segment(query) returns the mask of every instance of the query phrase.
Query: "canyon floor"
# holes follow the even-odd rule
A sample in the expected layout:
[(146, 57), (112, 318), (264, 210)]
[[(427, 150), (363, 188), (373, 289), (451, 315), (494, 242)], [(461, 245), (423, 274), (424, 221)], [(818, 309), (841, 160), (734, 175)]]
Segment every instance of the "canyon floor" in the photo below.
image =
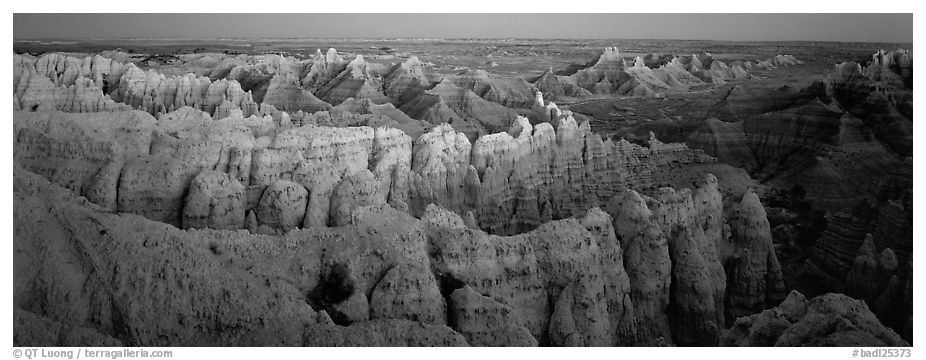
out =
[(912, 44), (626, 40), (490, 40), (300, 39), (126, 40), (14, 41), (14, 345), (25, 346), (907, 346), (912, 345)]

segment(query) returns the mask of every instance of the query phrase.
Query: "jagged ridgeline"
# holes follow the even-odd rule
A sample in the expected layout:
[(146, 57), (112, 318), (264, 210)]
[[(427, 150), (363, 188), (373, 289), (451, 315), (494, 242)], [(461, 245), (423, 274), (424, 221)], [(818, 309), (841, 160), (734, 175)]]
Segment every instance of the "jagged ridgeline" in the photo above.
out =
[[(514, 346), (800, 345), (821, 337), (873, 346), (906, 344), (897, 335), (874, 320), (868, 308), (841, 298), (806, 299), (795, 293), (788, 298), (765, 210), (745, 173), (685, 144), (660, 142), (653, 133), (645, 145), (600, 137), (571, 112), (543, 99), (609, 95), (651, 96), (750, 77), (742, 65), (728, 66), (707, 54), (682, 57), (646, 56), (629, 64), (611, 47), (594, 64), (566, 76), (549, 71), (535, 79), (496, 77), (478, 69), (445, 76), (414, 56), (390, 66), (365, 61), (361, 54), (347, 61), (332, 49), (304, 61), (275, 55), (247, 56), (187, 55), (188, 68), (144, 69), (116, 51), (80, 58), (60, 54), (14, 55), (14, 343), (20, 346), (242, 346), (246, 345), (363, 346), (428, 345)], [(851, 327), (819, 327), (819, 313), (835, 307)], [(769, 67), (798, 62), (792, 57), (778, 57), (746, 67)], [(776, 321), (774, 338), (765, 330), (767, 321)], [(765, 314), (787, 307), (787, 318)]]

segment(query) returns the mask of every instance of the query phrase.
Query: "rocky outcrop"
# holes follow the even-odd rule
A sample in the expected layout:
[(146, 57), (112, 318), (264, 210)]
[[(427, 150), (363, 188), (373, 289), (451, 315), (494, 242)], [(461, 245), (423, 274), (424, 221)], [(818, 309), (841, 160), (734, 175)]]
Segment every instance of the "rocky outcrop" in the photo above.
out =
[(384, 94), (395, 100), (397, 104), (401, 104), (416, 96), (420, 92), (430, 88), (435, 84), (442, 80), (442, 76), (439, 74), (430, 66), (421, 62), (416, 56), (411, 56), (391, 69), (384, 77)]
[(793, 66), (805, 63), (792, 55), (783, 55), (779, 54), (764, 60), (756, 60), (755, 64), (754, 62), (746, 62), (743, 66), (754, 67), (752, 66), (768, 69)]
[(592, 93), (574, 83), (567, 77), (556, 75), (551, 68), (546, 71), (532, 83), (534, 86), (543, 93), (544, 97), (551, 98), (560, 99), (568, 97), (571, 98), (579, 98), (591, 96)]
[(294, 171), (292, 177), (293, 181), (303, 186), (308, 192), (308, 198), (304, 221), (302, 226), (305, 228), (316, 226), (326, 226), (328, 222), (331, 197), (334, 191), (335, 187), (341, 180), (341, 176), (337, 170), (331, 163), (320, 161), (314, 161), (310, 162), (300, 162)]
[(742, 123), (732, 123), (724, 122), (715, 118), (711, 118), (706, 120), (702, 126), (690, 134), (685, 142), (690, 148), (703, 150), (707, 154), (715, 157), (721, 162), (748, 169), (754, 168), (757, 164), (752, 151), (747, 142)]
[(106, 163), (90, 181), (84, 184), (81, 193), (82, 195), (105, 211), (115, 211), (117, 207), (118, 192), (118, 187), (124, 163), (122, 159), (117, 158)]
[(243, 231), (195, 230), (184, 231), (131, 214), (111, 214), (91, 209), (88, 202), (19, 167), (14, 172), (15, 212), (14, 247), (19, 255), (15, 260), (14, 304), (21, 316), (14, 324), (16, 339), (26, 347), (36, 344), (65, 345), (89, 344), (147, 346), (208, 344), (217, 346), (240, 345), (327, 345), (346, 344), (435, 346), (440, 345), (466, 345), (464, 337), (449, 328), (396, 319), (361, 321), (345, 326), (335, 325), (325, 311), (314, 311), (306, 297), (324, 281), (320, 264), (344, 263), (355, 274), (353, 283), (359, 293), (370, 293), (391, 268), (404, 263), (427, 267), (427, 239), (418, 221), (401, 213), (384, 209), (360, 217), (362, 225), (346, 228), (296, 230), (285, 236), (253, 235)]
[[(170, 112), (185, 107), (189, 107), (209, 113), (216, 119), (227, 117), (235, 110), (240, 110), (243, 117), (270, 115), (278, 124), (284, 115), (272, 105), (256, 102), (252, 92), (244, 90), (238, 81), (223, 79), (214, 81), (204, 76), (197, 76), (191, 73), (180, 76), (167, 76), (152, 70), (144, 71), (133, 64), (128, 64), (124, 72), (108, 94), (116, 102), (156, 115)], [(324, 107), (324, 105), (307, 99), (303, 96), (299, 103), (313, 104), (308, 107)], [(279, 90), (283, 92), (288, 83), (284, 81)]]
[(155, 121), (150, 115), (135, 111), (124, 113), (108, 113), (76, 114), (56, 112), (40, 113), (17, 112), (14, 118), (14, 159), (27, 169), (43, 176), (76, 192), (80, 192), (82, 187), (109, 162), (117, 161), (149, 153)]
[(117, 61), (103, 55), (96, 55), (79, 58), (64, 54), (48, 53), (37, 57), (26, 54), (14, 54), (13, 60), (14, 70), (14, 90), (21, 79), (18, 75), (24, 72), (32, 72), (49, 80), (56, 86), (67, 86), (74, 85), (79, 79), (84, 78), (91, 80), (99, 86), (108, 86), (116, 82), (126, 68), (124, 61)]
[(724, 210), (729, 224), (728, 240), (733, 249), (724, 260), (726, 270), (728, 274), (726, 294), (726, 316), (730, 320), (758, 312), (765, 308), (777, 305), (784, 297), (785, 290), (780, 265), (772, 245), (770, 231), (765, 211), (755, 193), (749, 190), (741, 200)]
[[(827, 79), (804, 88), (764, 84), (763, 92), (732, 84), (714, 90), (707, 111), (694, 99), (690, 116), (676, 127), (693, 147), (637, 136), (645, 145), (595, 135), (584, 118), (543, 99), (543, 95), (579, 98), (594, 94), (652, 96), (746, 78), (747, 74), (708, 55), (638, 57), (629, 63), (612, 47), (590, 66), (566, 77), (548, 71), (533, 83), (472, 70), (444, 77), (414, 57), (390, 67), (360, 58), (344, 62), (333, 49), (308, 61), (276, 55), (210, 55), (140, 56), (116, 52), (83, 59), (60, 55), (14, 56), (14, 268), (15, 340), (22, 344), (223, 345), (564, 345), (576, 346), (666, 345), (767, 344), (841, 343), (847, 339), (893, 341), (865, 320), (867, 308), (818, 309), (838, 322), (811, 313), (798, 297), (783, 302), (782, 275), (763, 208), (744, 173), (716, 160), (753, 168), (773, 188), (806, 183), (814, 203), (837, 210), (863, 203), (848, 217), (834, 215), (810, 262), (866, 303), (887, 327), (912, 332), (912, 264), (912, 160), (898, 161), (911, 132), (912, 100), (906, 79), (913, 66), (909, 53), (878, 53), (867, 67), (840, 67)], [(735, 318), (759, 313), (749, 323), (720, 334)], [(872, 234), (859, 257), (860, 232)]]
[(275, 229), (288, 230), (301, 226), (303, 223), (308, 201), (308, 193), (306, 189), (300, 185), (291, 181), (279, 180), (268, 186), (261, 197), (256, 212), (258, 223)]
[(455, 290), (451, 295), (448, 306), (450, 324), (454, 329), (462, 334), (471, 346), (514, 346), (518, 347), (531, 346), (537, 346), (538, 342), (524, 326), (522, 320), (517, 316), (512, 308), (476, 292), (469, 285)]
[(791, 108), (777, 112), (771, 112), (746, 120), (742, 126), (746, 137), (747, 143), (754, 151), (756, 159), (760, 164), (765, 164), (775, 159), (784, 158), (786, 154), (793, 153), (805, 146), (814, 146), (818, 143), (831, 143), (838, 137), (841, 112), (828, 106), (817, 100), (800, 107)]
[[(107, 236), (134, 241), (140, 248), (147, 237), (137, 238), (133, 232), (141, 232), (162, 240), (157, 246), (176, 248), (204, 257), (210, 278), (224, 279), (215, 286), (238, 281), (272, 284), (267, 291), (286, 294), (276, 306), (302, 306), (300, 318), (307, 319), (299, 329), (256, 327), (263, 335), (249, 339), (249, 343), (356, 344), (338, 337), (356, 331), (370, 333), (375, 344), (444, 344), (459, 335), (475, 344), (520, 345), (623, 345), (688, 342), (667, 327), (663, 339), (642, 337), (649, 327), (646, 301), (635, 294), (658, 294), (654, 304), (698, 324), (666, 323), (666, 327), (707, 326), (717, 321), (714, 306), (694, 306), (717, 296), (715, 287), (704, 291), (676, 291), (672, 288), (702, 289), (704, 279), (682, 274), (701, 274), (711, 280), (713, 276), (711, 261), (697, 261), (683, 257), (690, 253), (706, 254), (711, 244), (662, 239), (656, 249), (643, 238), (629, 239), (635, 229), (622, 210), (616, 218), (594, 208), (579, 219), (557, 220), (524, 234), (501, 238), (469, 227), (459, 215), (431, 206), (420, 221), (380, 203), (350, 202), (362, 198), (360, 189), (377, 190), (379, 182), (371, 172), (364, 170), (349, 175), (334, 191), (332, 204), (348, 204), (347, 224), (336, 228), (295, 229), (283, 235), (270, 236), (214, 230), (193, 230), (185, 232), (131, 215), (104, 214), (64, 200), (55, 208), (75, 219), (96, 219), (105, 229), (90, 227), (72, 236), (47, 235), (65, 240)], [(663, 189), (662, 199), (636, 205), (642, 209), (653, 208), (644, 232), (683, 228), (696, 234), (718, 234), (720, 208), (702, 203), (720, 203), (715, 179), (707, 178), (698, 190), (676, 201), (678, 195)], [(16, 180), (21, 201), (44, 201), (42, 196), (70, 196), (65, 192), (37, 191), (55, 187), (38, 178), (28, 181)], [(160, 343), (203, 342), (203, 336), (125, 335), (118, 330), (105, 330), (103, 334), (116, 334), (133, 344)], [(267, 189), (256, 210), (256, 221), (265, 226), (266, 206), (277, 188), (303, 189), (300, 185), (280, 179)], [(642, 276), (653, 250), (662, 254), (663, 285), (653, 288), (651, 277)], [(139, 315), (136, 326), (157, 326), (145, 331), (162, 334), (169, 319), (155, 321), (139, 308), (133, 308)], [(252, 302), (266, 287), (236, 285)], [(461, 334), (446, 327), (408, 326), (408, 319), (437, 325), (446, 323)], [(298, 214), (309, 206), (303, 201), (280, 215)], [(210, 341), (218, 344), (241, 339), (228, 334)], [(124, 217), (140, 224), (127, 229), (117, 228)], [(39, 228), (19, 227), (17, 238), (34, 238), (27, 230)], [(416, 335), (421, 327), (437, 332), (423, 339)], [(176, 266), (173, 262), (160, 262), (155, 254), (151, 266)], [(108, 273), (101, 286), (119, 286)], [(246, 311), (278, 311), (275, 306), (255, 308)], [(104, 258), (120, 253), (110, 245)], [(243, 279), (237, 267), (252, 269)], [(337, 263), (343, 271), (322, 270)], [(179, 299), (165, 302), (163, 306), (179, 306)], [(503, 328), (489, 319), (505, 319)], [(232, 317), (222, 321), (238, 322), (245, 318)], [(161, 299), (163, 293), (152, 293), (152, 300)], [(242, 312), (240, 302), (229, 306)], [(23, 213), (18, 223), (28, 226)], [(194, 276), (191, 285), (203, 280)]]
[(683, 189), (677, 192), (671, 188), (662, 188), (655, 198), (645, 197), (629, 189), (612, 199), (607, 209), (614, 217), (614, 227), (625, 251), (626, 268), (633, 288), (634, 309), (637, 315), (637, 327), (640, 340), (652, 344), (670, 340), (678, 345), (695, 346), (716, 345), (719, 331), (724, 325), (725, 290), (730, 282), (740, 280), (726, 278), (723, 264), (729, 250), (722, 249), (724, 219), (722, 201), (715, 176), (707, 175), (694, 191)]
[(614, 337), (617, 345), (630, 345), (637, 342), (636, 329), (639, 325), (632, 300), (632, 286), (624, 262), (624, 250), (612, 224), (613, 220), (610, 215), (598, 208), (593, 208), (588, 211), (582, 220), (584, 226), (598, 242), (605, 281), (605, 294), (607, 298), (607, 310)]
[[(860, 249), (871, 249), (871, 259), (877, 260), (878, 251), (889, 249), (896, 256), (898, 264), (903, 264), (912, 257), (913, 225), (911, 195), (909, 190), (912, 185), (912, 168), (908, 160), (898, 168), (881, 174), (877, 194), (872, 205), (866, 201), (852, 209), (836, 213), (827, 217), (827, 225), (811, 252), (805, 267), (808, 279), (818, 283), (828, 291), (843, 291), (848, 274), (853, 267)], [(872, 245), (863, 245), (866, 239), (871, 241)], [(890, 278), (884, 278), (884, 286)], [(901, 271), (901, 282), (905, 274)]]
[[(726, 284), (717, 249), (718, 222), (703, 224), (687, 217), (696, 215), (699, 219), (712, 215), (692, 213), (700, 210), (694, 207), (694, 200), (688, 191), (677, 192), (664, 188), (657, 198), (662, 204), (654, 215), (672, 222), (661, 224), (668, 242), (669, 255), (672, 265), (672, 286), (670, 290), (671, 303), (668, 314), (672, 325), (674, 343), (681, 345), (691, 345), (710, 346), (716, 345), (719, 330), (724, 325), (723, 304)], [(708, 205), (703, 211), (707, 212), (717, 210)], [(708, 233), (713, 234), (713, 238), (708, 237)]]
[[(360, 100), (350, 98), (330, 110), (330, 119), (313, 119), (317, 125), (326, 126), (354, 126), (389, 127), (400, 130), (414, 139), (421, 135), (431, 124), (424, 121), (413, 119), (391, 104), (377, 104), (368, 99)], [(325, 123), (330, 121), (331, 125)]]
[(428, 324), (443, 325), (447, 324), (447, 305), (439, 291), (437, 283), (429, 269), (425, 268), (407, 265), (399, 265), (389, 270), (376, 286), (370, 297), (370, 312), (371, 318), (404, 319)]
[(352, 223), (351, 214), (360, 207), (383, 204), (386, 202), (386, 194), (382, 192), (381, 185), (373, 173), (367, 170), (361, 170), (345, 176), (341, 182), (335, 187), (331, 197), (329, 216), (329, 224), (332, 226), (340, 226)]
[[(869, 234), (859, 249), (856, 257), (851, 269), (847, 275), (845, 293), (849, 296), (865, 300), (869, 300), (869, 303), (873, 303), (874, 298), (878, 295), (878, 288), (884, 284), (880, 283), (880, 265), (876, 253), (876, 249), (872, 238)], [(896, 270), (896, 257), (892, 263), (893, 270)], [(889, 280), (890, 274), (886, 274)]]
[(320, 49), (317, 49), (312, 59), (312, 63), (307, 74), (301, 79), (302, 85), (310, 89), (317, 89), (338, 75), (345, 67), (347, 63), (337, 52), (335, 48), (329, 48), (325, 54), (323, 55)]
[[(610, 326), (593, 323), (590, 319), (606, 324), (610, 323), (607, 311), (607, 302), (595, 301), (606, 296), (602, 266), (597, 253), (599, 247), (594, 237), (578, 221), (570, 220), (548, 224), (534, 232), (520, 236), (501, 238), (463, 227), (448, 228), (440, 226), (446, 217), (457, 218), (453, 223), (462, 224), (460, 217), (448, 212), (431, 212), (422, 220), (431, 225), (431, 245), (437, 249), (432, 265), (442, 279), (456, 279), (470, 286), (473, 290), (490, 297), (512, 308), (517, 318), (523, 319), (523, 324), (540, 343), (546, 343), (548, 337), (555, 343), (563, 344), (568, 338), (586, 344), (614, 344)], [(552, 299), (566, 298), (560, 305), (548, 302)], [(572, 285), (578, 281), (585, 281), (581, 290)], [(568, 321), (553, 313), (568, 314)], [(589, 279), (579, 280), (587, 275)], [(569, 336), (556, 336), (563, 333)]]
[(13, 313), (14, 328), (13, 341), (14, 346), (46, 346), (50, 347), (73, 346), (86, 346), (115, 347), (122, 346), (122, 342), (109, 336), (102, 334), (91, 328), (67, 325), (16, 307)]
[(244, 227), (245, 211), (244, 187), (234, 178), (225, 173), (208, 170), (202, 172), (193, 179), (186, 197), (182, 215), (182, 228), (203, 228), (236, 230)]
[[(350, 211), (335, 215), (337, 207), (324, 208), (336, 184), (344, 177), (368, 168), (376, 180), (376, 195), (394, 207), (419, 215), (429, 202), (439, 204), (463, 215), (470, 211), (478, 227), (497, 233), (521, 233), (552, 219), (572, 216), (596, 204), (605, 203), (619, 187), (654, 188), (654, 173), (688, 164), (708, 163), (714, 160), (703, 154), (653, 140), (648, 149), (625, 142), (602, 141), (584, 125), (579, 126), (568, 112), (561, 111), (552, 103), (544, 107), (558, 131), (549, 122), (533, 126), (521, 117), (506, 132), (480, 138), (474, 148), (464, 136), (447, 127), (438, 127), (414, 141), (397, 129), (360, 127), (336, 128), (309, 126), (290, 128), (268, 116), (243, 118), (238, 114), (214, 121), (207, 113), (187, 107), (161, 116), (151, 125), (131, 118), (114, 122), (86, 121), (72, 114), (64, 122), (17, 112), (16, 128), (22, 128), (16, 157), (27, 168), (38, 171), (48, 158), (63, 156), (63, 147), (48, 151), (33, 149), (25, 145), (47, 137), (46, 132), (86, 146), (85, 138), (99, 139), (95, 146), (110, 150), (80, 150), (92, 158), (92, 164), (74, 163), (76, 174), (64, 173), (59, 165), (44, 175), (79, 192), (99, 192), (95, 198), (109, 208), (115, 195), (116, 210), (137, 213), (180, 226), (187, 191), (193, 178), (205, 169), (225, 173), (245, 187), (244, 211), (256, 208), (266, 187), (279, 180), (294, 181), (309, 190), (309, 215), (299, 225), (324, 225), (331, 217), (343, 222)], [(117, 163), (117, 148), (130, 148), (121, 170), (110, 168), (100, 180), (92, 179), (106, 163)], [(91, 180), (104, 189), (90, 191), (84, 183)], [(63, 127), (78, 127), (80, 131), (59, 133)], [(142, 130), (128, 130), (115, 124), (125, 124)], [(317, 171), (327, 174), (316, 179)]]
[(379, 192), (385, 196), (386, 200), (391, 206), (404, 211), (408, 211), (408, 176), (412, 161), (412, 145), (411, 138), (399, 129), (381, 127), (375, 129), (371, 160), (369, 166), (370, 170), (379, 182), (380, 188)]
[(295, 317), (314, 324), (315, 315), (298, 290), (290, 286), (257, 287), (257, 278), (244, 272), (230, 271), (220, 264), (216, 254), (228, 250), (235, 240), (226, 236), (209, 251), (210, 236), (199, 233), (190, 233), (137, 216), (100, 213), (81, 205), (78, 199), (35, 175), (20, 169), (15, 172), (14, 190), (16, 194), (14, 247), (18, 253), (31, 255), (17, 257), (14, 263), (16, 275), (14, 297), (15, 306), (71, 328), (79, 326), (92, 328), (104, 335), (121, 340), (124, 345), (239, 344), (301, 344), (302, 326), (290, 323)]
[(670, 341), (672, 335), (668, 318), (672, 272), (668, 243), (652, 212), (648, 207), (645, 200), (634, 190), (627, 190), (612, 198), (606, 210), (613, 215), (615, 232), (625, 252), (625, 266), (632, 286), (631, 297), (637, 321), (637, 338), (641, 343), (652, 345)]
[(905, 347), (910, 345), (893, 331), (883, 326), (864, 303), (840, 294), (825, 294), (809, 300), (805, 299), (800, 293), (793, 291), (779, 306), (754, 315), (738, 318), (731, 329), (725, 332), (721, 341), (722, 346), (844, 346)]
[(438, 125), (415, 140), (412, 169), (409, 175), (409, 211), (416, 216), (420, 215), (429, 204), (435, 204), (447, 209), (463, 209), (469, 197), (475, 195), (460, 190), (468, 173), (471, 149), (471, 144), (465, 135), (457, 132), (449, 125)]
[(370, 73), (367, 64), (361, 55), (357, 55), (357, 57), (346, 65), (346, 68), (338, 75), (318, 88), (315, 93), (319, 98), (333, 105), (337, 105), (349, 98), (353, 98), (359, 100), (369, 100), (375, 103), (380, 104), (391, 102), (389, 98), (380, 92), (382, 85), (381, 80)]
[[(880, 52), (873, 55), (871, 63), (866, 68), (856, 63), (838, 63), (826, 79), (826, 93), (837, 101), (850, 113), (861, 120), (870, 127), (876, 136), (894, 151), (905, 156), (912, 155), (912, 89), (912, 55), (902, 50), (893, 53)], [(901, 57), (907, 60), (900, 61)]]
[(884, 324), (898, 331), (903, 331), (906, 319), (910, 313), (904, 308), (904, 298), (905, 284), (900, 280), (904, 277), (912, 277), (912, 273), (907, 269), (901, 269), (896, 254), (889, 248), (885, 248), (878, 254), (873, 238), (869, 233), (860, 248), (853, 264), (846, 277), (843, 292), (847, 295), (856, 299), (863, 300)]
[(474, 139), (481, 135), (494, 133), (507, 128), (512, 120), (518, 116), (516, 112), (501, 105), (481, 98), (471, 90), (459, 87), (449, 80), (445, 79), (438, 83), (431, 89), (420, 92), (413, 98), (403, 103), (399, 108), (404, 112), (417, 119), (427, 121), (432, 124), (450, 123), (457, 131), (466, 133), (470, 138)]
[(452, 78), (453, 83), (461, 88), (469, 90), (485, 100), (502, 105), (509, 108), (529, 108), (533, 102), (533, 96), (536, 90), (533, 86), (523, 79), (518, 77), (512, 78), (505, 78), (497, 76), (492, 76), (487, 72), (483, 70), (469, 70)]
[(131, 106), (114, 101), (108, 95), (104, 95), (101, 85), (88, 78), (80, 77), (70, 85), (56, 85), (49, 79), (34, 72), (24, 71), (19, 76), (19, 83), (13, 98), (13, 104), (14, 110), (32, 111), (58, 111), (84, 113), (110, 111), (121, 111), (132, 110)]
[(708, 83), (721, 84), (727, 81), (734, 80), (740, 80), (749, 78), (749, 74), (741, 67), (737, 65), (731, 66), (713, 58), (708, 52), (700, 56), (692, 55), (691, 58), (697, 58), (702, 66), (700, 68), (701, 71), (697, 71), (694, 65), (689, 72)]
[(181, 216), (184, 205), (184, 198), (190, 183), (201, 170), (181, 160), (160, 156), (153, 156), (126, 162), (121, 174), (118, 188), (117, 211), (141, 215), (147, 218), (176, 226), (182, 225)]
[(308, 331), (304, 338), (303, 346), (318, 347), (386, 347), (426, 346), (468, 346), (466, 340), (458, 333), (443, 325), (431, 325), (405, 320), (377, 320), (344, 326), (330, 325), (313, 328)]
[(179, 226), (192, 179), (203, 170), (225, 173), (244, 187), (244, 210), (256, 207), (265, 188), (279, 180), (298, 180), (307, 188), (316, 190), (310, 197), (313, 214), (307, 224), (325, 225), (329, 216), (327, 205), (335, 185), (344, 174), (370, 168), (379, 182), (378, 191), (391, 204), (402, 208), (407, 201), (407, 176), (411, 163), (411, 140), (400, 131), (393, 129), (353, 128), (349, 129), (306, 127), (283, 131), (271, 118), (243, 118), (236, 116), (214, 121), (205, 113), (189, 107), (163, 115), (157, 121), (142, 112), (114, 113), (96, 116), (64, 113), (17, 113), (14, 123), (17, 133), (15, 157), (21, 165), (90, 198), (106, 209), (131, 212)]
[(316, 161), (327, 162), (333, 165), (339, 175), (343, 176), (369, 167), (369, 165), (375, 132), (373, 128), (366, 127), (336, 128), (304, 126), (282, 132), (275, 137), (270, 147), (278, 149), (291, 149), (298, 150), (305, 161)]
[[(469, 148), (460, 137), (451, 135), (446, 128), (436, 128), (419, 139), (410, 176), (409, 204), (412, 214), (420, 214), (427, 203), (439, 204), (461, 214), (472, 211), (480, 227), (494, 233), (521, 233), (551, 219), (568, 217), (594, 206), (606, 203), (623, 186), (641, 189), (654, 189), (653, 173), (685, 164), (713, 162), (713, 158), (677, 145), (666, 145), (655, 139), (647, 149), (627, 142), (603, 141), (584, 124), (580, 127), (567, 112), (553, 121), (557, 129), (549, 123), (542, 123), (534, 127), (524, 118), (517, 119), (508, 132), (480, 137), (471, 148), (471, 156), (464, 153)], [(466, 158), (472, 159), (467, 166)], [(433, 175), (422, 174), (423, 170)]]
[(549, 71), (536, 79), (533, 84), (548, 96), (572, 98), (577, 97), (585, 97), (595, 94), (610, 94), (634, 96), (653, 96), (670, 91), (686, 91), (693, 85), (701, 85), (705, 83), (722, 84), (729, 80), (736, 80), (748, 78), (748, 73), (741, 67), (737, 65), (730, 66), (714, 59), (709, 53), (702, 56), (693, 55), (681, 58), (675, 57), (670, 61), (647, 62), (643, 57), (637, 57), (631, 65), (625, 61), (616, 47), (607, 47), (597, 61), (569, 76), (559, 76)]
[(299, 81), (295, 74), (289, 73), (274, 75), (263, 98), (262, 102), (273, 106), (277, 109), (289, 112), (303, 111), (308, 113), (312, 113), (329, 109), (331, 105), (317, 98), (311, 91), (301, 88)]

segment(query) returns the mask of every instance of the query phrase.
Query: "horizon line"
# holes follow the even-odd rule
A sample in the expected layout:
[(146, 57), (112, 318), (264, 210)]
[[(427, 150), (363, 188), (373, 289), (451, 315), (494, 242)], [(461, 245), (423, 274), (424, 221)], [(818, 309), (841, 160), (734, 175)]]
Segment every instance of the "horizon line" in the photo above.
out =
[(913, 44), (913, 42), (895, 41), (853, 41), (819, 40), (734, 40), (698, 38), (687, 39), (675, 38), (560, 38), (500, 37), (460, 37), (438, 38), (402, 37), (271, 37), (220, 37), (204, 38), (182, 37), (156, 37), (150, 38), (128, 37), (121, 38), (117, 37), (93, 38), (76, 37), (72, 38), (66, 37), (38, 37), (36, 38), (14, 38), (12, 42), (47, 41), (63, 40), (68, 41), (111, 41), (115, 40), (146, 41), (156, 40), (169, 41), (243, 41), (266, 40), (413, 40), (436, 41), (461, 40), (557, 40), (580, 41), (608, 40), (683, 41), (700, 41), (731, 42), (735, 43), (752, 42), (772, 43), (776, 42), (805, 43), (868, 43)]

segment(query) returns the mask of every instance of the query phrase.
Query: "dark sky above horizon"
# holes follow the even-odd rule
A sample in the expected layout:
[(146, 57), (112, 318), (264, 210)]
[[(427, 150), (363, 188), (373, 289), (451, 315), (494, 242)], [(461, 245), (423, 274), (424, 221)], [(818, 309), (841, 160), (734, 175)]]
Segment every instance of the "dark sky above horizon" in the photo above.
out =
[(452, 14), (155, 14), (20, 14), (13, 15), (14, 39), (135, 38), (536, 38), (697, 39), (743, 41), (790, 41), (913, 42), (913, 14)]

